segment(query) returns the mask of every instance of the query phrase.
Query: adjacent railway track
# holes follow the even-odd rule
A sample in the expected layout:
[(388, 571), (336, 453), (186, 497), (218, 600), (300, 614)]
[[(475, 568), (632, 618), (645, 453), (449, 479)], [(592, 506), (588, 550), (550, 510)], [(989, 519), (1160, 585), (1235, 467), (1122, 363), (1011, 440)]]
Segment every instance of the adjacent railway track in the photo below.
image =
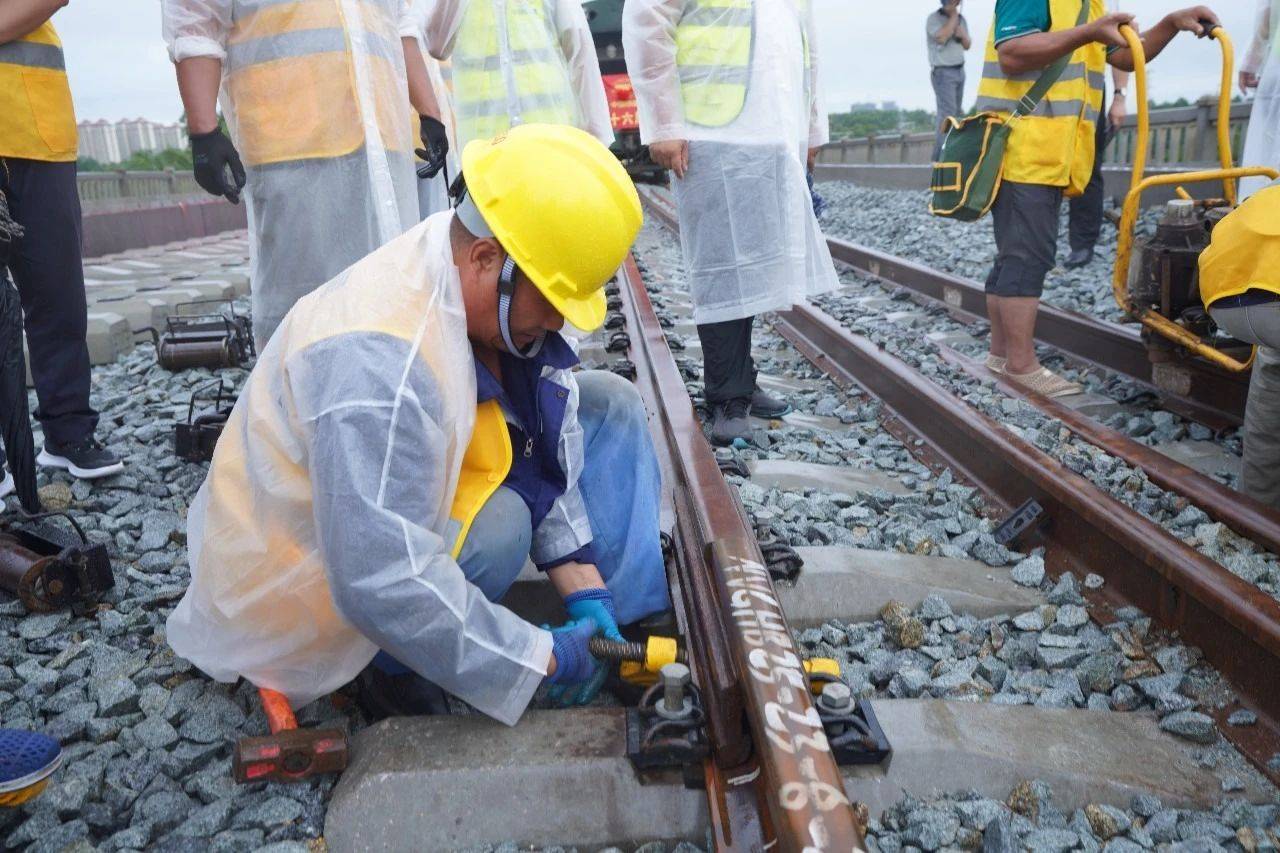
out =
[[(1074, 360), (1117, 373), (1145, 385), (1163, 398), (1170, 409), (1216, 429), (1242, 423), (1249, 379), (1248, 374), (1232, 373), (1198, 359), (1173, 357), (1167, 361), (1152, 363), (1137, 326), (1110, 323), (1061, 309), (1041, 301), (1036, 326), (1037, 341), (1052, 346)], [(965, 320), (987, 320), (986, 296), (981, 284), (891, 254), (828, 236), (828, 249), (835, 260), (943, 306)], [(675, 211), (666, 195), (647, 188), (643, 197), (651, 212), (674, 228)]]
[[(907, 365), (809, 305), (778, 314), (773, 325), (800, 352), (841, 386), (859, 385), (892, 410), (892, 430), (926, 442), (930, 458), (939, 459), (983, 491), (992, 507), (1007, 514), (1032, 499), (1043, 509), (1041, 520), (1021, 546), (1045, 545), (1049, 571), (1095, 572), (1106, 578), (1106, 593), (1095, 593), (1103, 606), (1137, 605), (1167, 629), (1200, 648), (1260, 717), (1260, 725), (1247, 731), (1222, 725), (1221, 730), (1273, 781), (1278, 774), (1264, 764), (1280, 747), (1280, 680), (1275, 677), (1280, 656), (1280, 602), (1210, 559), (1000, 424), (966, 404)], [(1109, 430), (1105, 435), (1077, 415), (1073, 422), (1062, 406), (1040, 398), (1037, 402), (1087, 438), (1108, 439), (1100, 446), (1119, 455), (1129, 454), (1162, 486), (1208, 502), (1204, 508), (1271, 549), (1280, 530), (1275, 514), (1183, 467)], [(919, 282), (930, 280), (940, 288), (947, 277), (897, 259), (860, 249), (867, 271), (893, 282), (905, 270)], [(1075, 329), (1116, 342), (1139, 339), (1123, 327), (1113, 327), (1050, 309), (1051, 314), (1065, 318), (1059, 330)], [(648, 193), (645, 204), (666, 226), (676, 227), (673, 209)], [(960, 282), (969, 287), (958, 299), (939, 289), (940, 300), (962, 311), (973, 284)], [(1131, 351), (1127, 362), (1136, 373), (1140, 367)], [(1123, 354), (1129, 344), (1117, 343), (1111, 354)], [(1068, 339), (1072, 351), (1082, 348), (1077, 340)]]

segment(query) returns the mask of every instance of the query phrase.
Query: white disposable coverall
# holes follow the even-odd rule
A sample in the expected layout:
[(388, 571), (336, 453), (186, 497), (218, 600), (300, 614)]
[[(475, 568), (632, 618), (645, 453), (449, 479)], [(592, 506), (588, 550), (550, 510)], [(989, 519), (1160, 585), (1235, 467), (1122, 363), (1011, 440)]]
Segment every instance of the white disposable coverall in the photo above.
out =
[[(175, 651), (221, 682), (240, 677), (284, 693), (297, 706), (348, 683), (381, 649), (448, 691), (506, 724), (516, 722), (546, 672), (552, 636), (491, 601), (465, 579), (448, 546), (449, 512), (476, 411), (475, 371), (448, 234), (452, 213), (437, 214), (370, 255), (298, 303), (262, 353), (221, 435), (208, 477), (191, 505), (187, 523), (192, 583), (167, 622), (167, 640)], [(573, 511), (547, 532), (568, 553), (591, 537), (585, 514)], [(581, 430), (562, 437), (562, 450), (581, 452)], [(569, 471), (575, 486), (581, 459)]]
[[(682, 139), (691, 141), (689, 169), (684, 179), (673, 180), (687, 275), (694, 303), (694, 321), (700, 324), (736, 320), (772, 310), (785, 310), (810, 296), (839, 286), (834, 268), (811, 205), (805, 174), (808, 149), (829, 141), (828, 121), (818, 102), (816, 36), (811, 6), (801, 20), (795, 0), (754, 0), (754, 38), (745, 104), (737, 119), (721, 127), (700, 126), (685, 120), (676, 58), (675, 31), (687, 4), (682, 0), (627, 0), (623, 10), (623, 48), (637, 99), (642, 143)], [(807, 43), (811, 65), (806, 73), (803, 53)]]
[[(594, 136), (607, 146), (615, 141), (594, 42), (580, 0), (414, 0), (413, 14), (419, 17), (415, 26), (424, 34), (427, 51), (438, 59), (450, 59), (454, 54), (458, 33), (472, 3), (485, 3), (494, 5), (494, 19), (503, 25), (508, 17), (501, 13), (507, 3), (538, 2), (546, 4), (556, 33), (527, 33), (520, 41), (533, 44), (543, 38), (556, 42), (564, 57), (567, 83), (577, 102), (578, 127)], [(508, 73), (508, 113), (513, 124), (520, 123), (520, 98), (512, 75)], [(461, 117), (468, 109), (466, 92), (455, 87), (455, 109)], [(470, 139), (459, 137), (460, 148), (464, 148)], [(502, 57), (510, 64), (519, 60)]]
[[(419, 126), (409, 104), (402, 49), (397, 31), (409, 21), (405, 0), (309, 0), (290, 4), (273, 0), (161, 0), (163, 31), (172, 60), (209, 56), (223, 61), (221, 108), (245, 165), (255, 335), (261, 348), (294, 302), (419, 220), (413, 151)], [(281, 155), (281, 141), (301, 136), (300, 156)], [(277, 150), (259, 160), (256, 153), (264, 147)], [(315, 73), (316, 69), (341, 70), (329, 75)], [(299, 90), (299, 81), (306, 81), (312, 90)], [(339, 64), (344, 53), (350, 64)]]
[[(1280, 0), (1259, 0), (1253, 42), (1241, 66), (1241, 71), (1258, 74), (1260, 78), (1253, 105), (1241, 163), (1247, 166), (1268, 166), (1280, 170)], [(1240, 201), (1270, 182), (1264, 177), (1246, 178), (1240, 182)]]

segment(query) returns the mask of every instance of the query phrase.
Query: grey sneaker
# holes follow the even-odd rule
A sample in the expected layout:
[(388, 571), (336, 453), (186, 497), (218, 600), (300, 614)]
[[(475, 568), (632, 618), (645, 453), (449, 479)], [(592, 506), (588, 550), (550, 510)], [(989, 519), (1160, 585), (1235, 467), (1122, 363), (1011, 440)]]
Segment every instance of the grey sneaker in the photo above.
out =
[(752, 399), (744, 397), (732, 399), (724, 403), (716, 404), (713, 413), (711, 432), (711, 440), (713, 444), (721, 446), (731, 445), (740, 440), (745, 443), (749, 442), (750, 430), (749, 411)]

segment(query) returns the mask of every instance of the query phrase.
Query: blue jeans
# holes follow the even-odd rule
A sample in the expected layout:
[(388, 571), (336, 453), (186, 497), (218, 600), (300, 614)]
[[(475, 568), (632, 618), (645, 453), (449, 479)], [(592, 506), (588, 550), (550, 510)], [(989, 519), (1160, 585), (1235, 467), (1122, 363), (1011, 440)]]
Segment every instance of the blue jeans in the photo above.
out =
[[(580, 395), (578, 413), (584, 441), (584, 469), (578, 482), (592, 530), (598, 570), (614, 597), (619, 625), (626, 625), (671, 607), (658, 532), (661, 490), (660, 473), (647, 425), (647, 416), (638, 392), (630, 382), (607, 371), (584, 371), (577, 374)], [(513, 491), (501, 486), (488, 500), (474, 519), (457, 560), (467, 580), (479, 588), (490, 601), (500, 601), (514, 582), (528, 559), (533, 530), (527, 504)], [(382, 651), (374, 658), (374, 664), (392, 675), (410, 671)]]

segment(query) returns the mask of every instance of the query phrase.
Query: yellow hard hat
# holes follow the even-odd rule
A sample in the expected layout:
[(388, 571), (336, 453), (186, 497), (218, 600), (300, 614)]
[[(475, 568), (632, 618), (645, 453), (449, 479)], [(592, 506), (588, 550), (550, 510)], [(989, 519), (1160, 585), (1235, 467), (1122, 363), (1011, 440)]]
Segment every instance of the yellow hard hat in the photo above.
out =
[(1225, 217), (1214, 227), (1210, 246), (1199, 256), (1200, 292), (1206, 307), (1221, 298), (1242, 294), (1251, 288), (1280, 293), (1280, 185), (1273, 185), (1260, 190)]
[(619, 269), (643, 222), (637, 189), (616, 157), (597, 139), (580, 129), (564, 125), (523, 124), (492, 140), (474, 140), (465, 147), (462, 160), (466, 191), (500, 244), (557, 311), (578, 328), (589, 332), (603, 325), (607, 308), (602, 287)]

